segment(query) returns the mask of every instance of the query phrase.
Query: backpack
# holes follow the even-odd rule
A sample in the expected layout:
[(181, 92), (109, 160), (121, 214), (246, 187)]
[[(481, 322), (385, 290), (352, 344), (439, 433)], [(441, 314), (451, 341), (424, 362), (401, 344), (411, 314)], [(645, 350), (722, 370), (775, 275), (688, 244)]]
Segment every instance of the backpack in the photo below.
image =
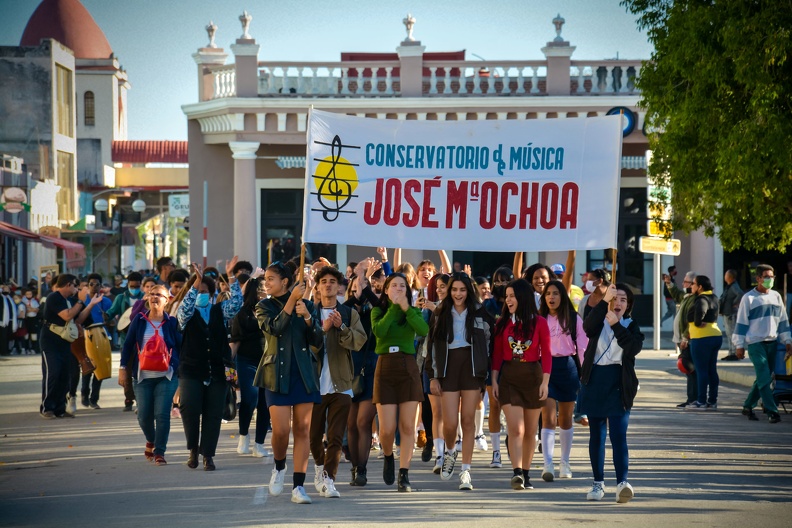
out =
[(166, 319), (163, 320), (158, 327), (153, 324), (145, 314), (141, 314), (142, 318), (146, 320), (154, 329), (154, 335), (147, 341), (142, 350), (138, 347), (139, 370), (159, 372), (166, 372), (170, 369), (171, 352), (168, 347), (159, 331), (165, 323)]

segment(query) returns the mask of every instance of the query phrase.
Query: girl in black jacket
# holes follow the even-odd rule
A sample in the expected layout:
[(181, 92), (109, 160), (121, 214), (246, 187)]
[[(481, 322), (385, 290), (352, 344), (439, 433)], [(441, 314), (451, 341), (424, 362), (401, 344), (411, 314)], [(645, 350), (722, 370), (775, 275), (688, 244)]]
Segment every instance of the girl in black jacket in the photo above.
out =
[(628, 501), (635, 495), (628, 481), (629, 454), (626, 436), (630, 413), (638, 387), (638, 381), (635, 371), (635, 358), (642, 348), (643, 338), (637, 323), (630, 318), (633, 302), (633, 295), (629, 287), (623, 284), (609, 285), (603, 299), (592, 310), (584, 322), (584, 330), (589, 339), (581, 371), (582, 387), (580, 397), (581, 411), (588, 415), (590, 426), (589, 454), (594, 476), (593, 486), (586, 499), (600, 501), (605, 494), (604, 479), (605, 438), (609, 428), (617, 481), (616, 499), (620, 504)]

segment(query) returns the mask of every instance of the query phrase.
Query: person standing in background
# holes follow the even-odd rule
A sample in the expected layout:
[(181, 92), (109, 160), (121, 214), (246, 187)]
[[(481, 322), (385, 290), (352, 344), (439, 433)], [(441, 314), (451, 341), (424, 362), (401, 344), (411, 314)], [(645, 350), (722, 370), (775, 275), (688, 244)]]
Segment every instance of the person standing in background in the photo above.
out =
[(728, 341), (729, 351), (727, 355), (720, 359), (724, 361), (734, 361), (739, 360), (736, 354), (736, 348), (732, 341), (733, 334), (736, 322), (736, 317), (740, 302), (744, 293), (737, 282), (737, 272), (732, 269), (725, 271), (724, 279), (726, 287), (720, 297), (719, 302), (719, 311), (724, 321), (724, 329)]

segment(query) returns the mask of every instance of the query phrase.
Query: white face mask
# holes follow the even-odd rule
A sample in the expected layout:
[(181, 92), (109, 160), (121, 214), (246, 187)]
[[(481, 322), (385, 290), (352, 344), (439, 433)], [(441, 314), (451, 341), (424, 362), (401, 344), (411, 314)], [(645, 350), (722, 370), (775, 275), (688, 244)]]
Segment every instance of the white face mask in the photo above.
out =
[(594, 283), (594, 281), (588, 280), (585, 284), (585, 289), (590, 292), (593, 292), (595, 288)]

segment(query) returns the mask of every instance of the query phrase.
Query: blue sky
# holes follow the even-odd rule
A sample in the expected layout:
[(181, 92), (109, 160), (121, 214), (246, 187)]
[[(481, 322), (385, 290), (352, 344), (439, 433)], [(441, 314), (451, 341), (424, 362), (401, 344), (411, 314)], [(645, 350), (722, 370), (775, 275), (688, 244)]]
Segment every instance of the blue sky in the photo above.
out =
[[(406, 36), (402, 20), (409, 10), (417, 20), (413, 34), (430, 51), (448, 51), (467, 50), (468, 60), (474, 60), (472, 53), (490, 60), (543, 60), (540, 48), (556, 36), (551, 21), (559, 12), (566, 20), (562, 35), (577, 48), (572, 59), (649, 58), (652, 48), (645, 35), (636, 29), (635, 19), (615, 0), (415, 0), (409, 1), (323, 0), (81, 0), (105, 33), (121, 64), (127, 71), (132, 88), (129, 93), (129, 139), (186, 139), (186, 120), (179, 106), (197, 101), (197, 68), (191, 55), (208, 41), (204, 28), (211, 19), (219, 27), (215, 41), (230, 54), (229, 45), (242, 34), (238, 17), (245, 8), (253, 17), (250, 32), (260, 45), (259, 60), (309, 61), (337, 61), (344, 51), (391, 52)], [(40, 0), (0, 0), (0, 45), (18, 45), (26, 23)]]

